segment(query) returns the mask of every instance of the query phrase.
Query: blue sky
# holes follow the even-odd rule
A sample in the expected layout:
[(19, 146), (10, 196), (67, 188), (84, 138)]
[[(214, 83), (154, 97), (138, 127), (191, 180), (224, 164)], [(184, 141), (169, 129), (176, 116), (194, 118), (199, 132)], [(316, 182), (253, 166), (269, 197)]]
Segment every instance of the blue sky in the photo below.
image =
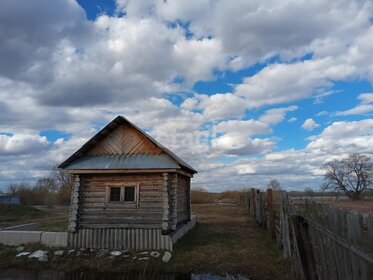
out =
[(12, 182), (32, 182), (43, 176), (48, 176), (52, 168), (72, 153), (117, 115), (125, 116), (175, 152), (200, 171), (192, 185), (215, 191), (253, 186), (264, 187), (274, 177), (287, 189), (319, 188), (322, 181), (321, 165), (334, 158), (341, 158), (353, 153), (362, 153), (373, 157), (373, 64), (371, 53), (373, 42), (372, 1), (293, 1), (287, 0), (245, 1), (211, 0), (175, 1), (93, 1), (37, 0), (31, 5), (23, 5), (14, 1), (6, 0), (0, 13), (1, 27), (0, 57), (3, 62), (0, 67), (0, 188), (5, 189)]

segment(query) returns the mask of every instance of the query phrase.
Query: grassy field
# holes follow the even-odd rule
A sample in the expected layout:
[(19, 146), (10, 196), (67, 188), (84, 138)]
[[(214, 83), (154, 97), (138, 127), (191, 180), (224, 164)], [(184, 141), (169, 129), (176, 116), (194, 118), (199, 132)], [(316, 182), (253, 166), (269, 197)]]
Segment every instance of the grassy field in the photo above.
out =
[(0, 204), (0, 228), (3, 228), (16, 225), (28, 223), (44, 218), (46, 216), (44, 212), (37, 209), (33, 207), (20, 205), (16, 205)]
[[(78, 270), (117, 272), (140, 271), (147, 271), (153, 273), (202, 273), (244, 275), (254, 279), (274, 279), (278, 280), (292, 279), (289, 264), (282, 259), (280, 252), (277, 248), (274, 241), (269, 238), (268, 234), (258, 227), (253, 218), (249, 217), (238, 205), (227, 203), (209, 203), (193, 205), (193, 212), (198, 215), (198, 222), (194, 229), (178, 242), (171, 261), (167, 264), (162, 263), (159, 258), (151, 258), (146, 261), (138, 261), (131, 258), (126, 259), (122, 258), (98, 257), (96, 252), (90, 253), (84, 252), (80, 257), (72, 254), (57, 258), (50, 252), (51, 258), (46, 264), (24, 258), (14, 258), (15, 248), (0, 247), (0, 267), (7, 268), (11, 267), (34, 268), (34, 267), (63, 270)], [(31, 245), (31, 249), (36, 249), (35, 245)]]
[(41, 230), (50, 231), (67, 231), (68, 215), (68, 207), (44, 207), (40, 209), (31, 206), (17, 205), (0, 204), (0, 228), (2, 228), (14, 226), (31, 223), (37, 223), (37, 227)]
[(198, 223), (193, 231), (191, 232), (177, 244), (173, 261), (176, 271), (191, 271), (200, 273), (209, 272), (220, 274), (228, 273), (246, 275), (253, 279), (291, 279), (290, 267), (288, 263), (284, 261), (274, 241), (270, 239), (268, 233), (259, 228), (253, 218), (248, 216), (240, 207), (234, 204), (225, 203), (221, 204), (214, 203), (212, 204), (201, 204), (193, 206), (193, 210), (198, 216)]

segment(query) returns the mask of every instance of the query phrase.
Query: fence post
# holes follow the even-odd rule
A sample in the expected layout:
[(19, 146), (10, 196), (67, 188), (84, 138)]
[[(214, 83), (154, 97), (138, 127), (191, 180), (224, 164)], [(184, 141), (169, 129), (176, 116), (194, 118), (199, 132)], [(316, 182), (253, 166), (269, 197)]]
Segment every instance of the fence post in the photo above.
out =
[(288, 199), (286, 191), (281, 191), (281, 195), (280, 216), (280, 233), (282, 244), (284, 257), (287, 259), (291, 257), (291, 253), (290, 232), (289, 228), (288, 207)]
[(261, 195), (260, 190), (256, 190), (256, 194), (255, 198), (256, 198), (255, 204), (256, 208), (256, 219), (259, 224), (263, 223), (262, 222), (261, 215)]
[(274, 239), (276, 238), (275, 219), (273, 205), (273, 193), (272, 189), (267, 189), (267, 206), (268, 210), (269, 226), (270, 233), (272, 238)]
[(314, 258), (313, 251), (308, 233), (308, 225), (304, 219), (301, 215), (292, 215), (292, 222), (294, 230), (295, 235), (296, 247), (298, 251), (300, 262), (302, 266), (303, 274), (305, 280), (317, 280), (316, 271), (315, 259)]
[(254, 216), (255, 216), (256, 207), (255, 206), (255, 201), (256, 203), (255, 196), (255, 190), (256, 189), (252, 188), (250, 190), (250, 214)]

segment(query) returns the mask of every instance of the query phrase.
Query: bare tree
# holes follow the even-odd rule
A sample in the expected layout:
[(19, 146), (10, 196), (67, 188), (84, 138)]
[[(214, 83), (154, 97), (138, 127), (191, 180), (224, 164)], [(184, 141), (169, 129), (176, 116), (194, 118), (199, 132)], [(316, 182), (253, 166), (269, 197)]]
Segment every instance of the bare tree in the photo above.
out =
[(69, 205), (70, 201), (72, 186), (73, 183), (72, 178), (68, 173), (63, 170), (59, 169), (56, 167), (54, 167), (52, 173), (51, 177), (55, 180), (58, 190), (57, 194), (59, 203)]
[(323, 190), (342, 191), (346, 194), (346, 196), (353, 200), (359, 200), (362, 193), (370, 187), (373, 183), (373, 166), (370, 158), (364, 155), (354, 154), (346, 158), (341, 160), (336, 160), (329, 162), (322, 166), (322, 167), (326, 172), (324, 176), (325, 182), (323, 186)]
[(281, 190), (281, 186), (278, 180), (277, 179), (273, 179), (267, 184), (267, 188), (271, 188), (274, 191), (279, 191)]
[(57, 185), (59, 189), (62, 188), (66, 187), (67, 188), (72, 188), (72, 179), (70, 175), (66, 172), (63, 170), (59, 169), (56, 167), (54, 167), (52, 171), (51, 177), (55, 180)]
[(305, 195), (312, 198), (314, 194), (314, 190), (312, 188), (306, 187), (304, 190)]

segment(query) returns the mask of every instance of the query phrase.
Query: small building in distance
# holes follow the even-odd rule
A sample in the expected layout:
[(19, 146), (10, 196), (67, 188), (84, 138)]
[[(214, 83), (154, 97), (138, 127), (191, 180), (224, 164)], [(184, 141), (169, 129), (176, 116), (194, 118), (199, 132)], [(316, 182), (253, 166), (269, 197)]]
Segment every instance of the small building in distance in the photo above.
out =
[(0, 204), (20, 204), (21, 202), (20, 196), (18, 195), (4, 194), (0, 194)]
[(174, 243), (196, 223), (196, 217), (191, 215), (190, 200), (190, 180), (197, 171), (181, 159), (122, 116), (118, 116), (59, 166), (73, 177), (73, 186), (68, 229), (68, 246), (75, 248), (97, 248), (142, 250), (159, 249), (171, 250)]

